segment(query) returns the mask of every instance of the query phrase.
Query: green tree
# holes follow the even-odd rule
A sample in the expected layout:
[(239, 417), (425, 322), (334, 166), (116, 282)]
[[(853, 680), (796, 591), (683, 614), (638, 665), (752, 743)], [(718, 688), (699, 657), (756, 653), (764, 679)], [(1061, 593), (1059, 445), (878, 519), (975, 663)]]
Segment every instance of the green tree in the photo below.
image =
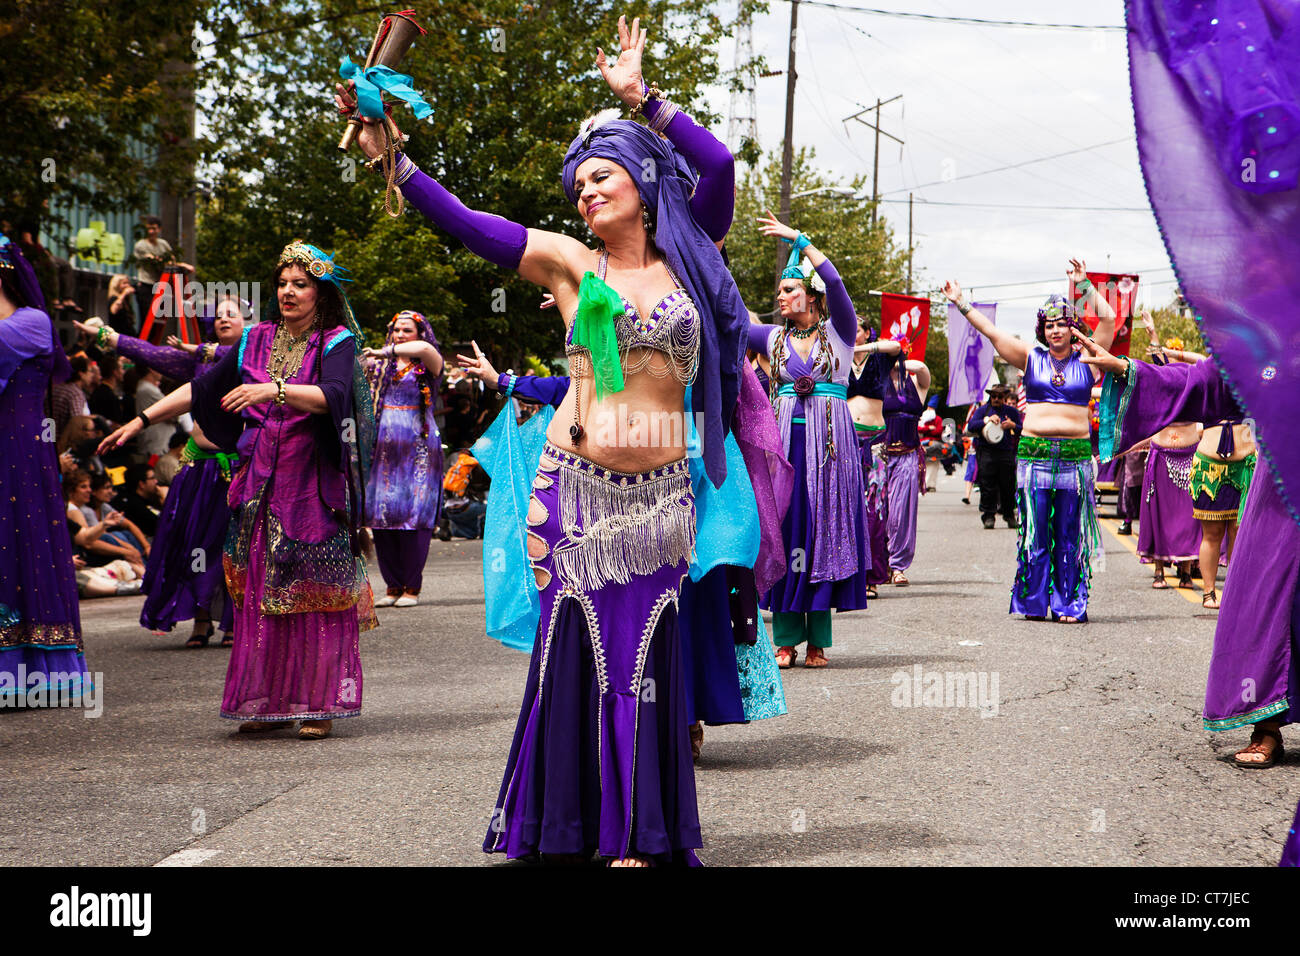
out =
[[(1174, 299), (1166, 305), (1150, 310), (1161, 345), (1172, 339), (1180, 339), (1182, 350), (1207, 354), (1203, 339), (1195, 319), (1190, 315), (1183, 314), (1179, 297), (1175, 295)], [(1150, 338), (1141, 319), (1139, 306), (1139, 317), (1135, 317), (1131, 336), (1130, 355), (1137, 359), (1147, 358)]]
[[(525, 355), (553, 356), (562, 349), (562, 327), (554, 313), (539, 310), (541, 291), (511, 273), (479, 260), (411, 208), (397, 221), (382, 213), (383, 180), (361, 167), (359, 151), (343, 155), (334, 148), (344, 126), (332, 107), (331, 93), (343, 54), (361, 62), (378, 17), (339, 0), (311, 0), (288, 10), (246, 0), (217, 0), (212, 26), (217, 55), (204, 63), (205, 158), (215, 180), (211, 198), (203, 207), (199, 240), (202, 277), (231, 281), (267, 276), (282, 245), (298, 236), (335, 251), (356, 280), (349, 293), (362, 325), (376, 331), (395, 311), (410, 307), (426, 314), (446, 343), (475, 339), (498, 365), (521, 364)], [(405, 106), (395, 110), (412, 159), (468, 205), (534, 227), (590, 238), (558, 182), (564, 153), (583, 117), (617, 103), (594, 66), (596, 46), (616, 50), (617, 15), (639, 15), (652, 31), (644, 65), (646, 77), (705, 124), (717, 118), (699, 109), (698, 92), (718, 77), (717, 46), (729, 28), (706, 0), (646, 0), (631, 9), (597, 0), (519, 4), (517, 0), (443, 1), (421, 7), (419, 18), (426, 29), (401, 65), (435, 110), (427, 123), (417, 123)]]
[(79, 202), (106, 213), (142, 207), (156, 182), (177, 190), (194, 154), (189, 137), (194, 83), (192, 29), (200, 8), (194, 0), (145, 0), (122, 4), (75, 3), (64, 0), (17, 0), (0, 13), (0, 94), (8, 136), (0, 158), (0, 217), (35, 234), (48, 217), (51, 201)]
[[(867, 180), (862, 175), (846, 182), (814, 168), (815, 150), (806, 147), (795, 154), (792, 170), (791, 222), (787, 224), (807, 234), (837, 268), (858, 313), (879, 325), (879, 297), (868, 295), (872, 290), (904, 292), (907, 272), (907, 250), (896, 245), (890, 224), (883, 218), (871, 223), (871, 201), (864, 198)], [(750, 169), (738, 187), (735, 219), (726, 243), (732, 273), (747, 304), (757, 314), (771, 313), (775, 308), (775, 268), (778, 245), (785, 255), (791, 246), (762, 235), (755, 220), (769, 210), (779, 213), (781, 153), (779, 148), (771, 153), (765, 166)]]

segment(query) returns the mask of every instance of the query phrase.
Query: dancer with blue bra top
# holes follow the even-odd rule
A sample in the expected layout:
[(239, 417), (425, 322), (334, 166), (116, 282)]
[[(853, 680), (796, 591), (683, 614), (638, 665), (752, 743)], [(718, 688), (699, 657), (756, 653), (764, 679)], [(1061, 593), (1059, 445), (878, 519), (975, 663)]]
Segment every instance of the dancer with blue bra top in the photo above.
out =
[(1009, 611), (1033, 620), (1053, 620), (1065, 623), (1086, 622), (1091, 558), (1100, 544), (1095, 505), (1089, 403), (1097, 374), (1080, 360), (1072, 329), (1088, 331), (1079, 317), (1089, 302), (1099, 318), (1093, 341), (1108, 350), (1115, 334), (1115, 311), (1088, 279), (1083, 260), (1071, 260), (1067, 274), (1080, 297), (1075, 304), (1054, 293), (1037, 313), (1036, 346), (1032, 346), (995, 325), (967, 302), (958, 283), (949, 279), (942, 290), (1007, 363), (1024, 371), (1022, 382), (1028, 402), (1017, 457), (1018, 563)]
[[(471, 210), (401, 154), (395, 155), (396, 180), (409, 203), (481, 257), (549, 290), (565, 322), (572, 383), (550, 422), (527, 510), (527, 552), (542, 607), (522, 707), (484, 849), (517, 858), (605, 859), (620, 866), (696, 862), (694, 851), (702, 845), (691, 755), (678, 618), (678, 596), (695, 548), (695, 502), (686, 454), (686, 415), (698, 423), (703, 467), (712, 486), (722, 486), (729, 473), (725, 441), (740, 390), (745, 306), (719, 251), (734, 208), (734, 159), (722, 143), (642, 80), (640, 63), (647, 33), (619, 17), (620, 55), (612, 65), (599, 50), (596, 63), (614, 93), (649, 125), (616, 119), (619, 110), (606, 111), (584, 122), (563, 159), (564, 192), (601, 244), (596, 250), (571, 237)], [(387, 150), (382, 127), (369, 120), (357, 141), (370, 158)], [(338, 106), (352, 109), (354, 95), (339, 86)]]
[(858, 323), (853, 304), (834, 265), (804, 235), (779, 221), (771, 213), (758, 219), (763, 235), (779, 237), (793, 246), (776, 297), (783, 325), (749, 325), (747, 347), (771, 360), (769, 391), (788, 460), (794, 469), (794, 492), (782, 527), (790, 561), (786, 574), (764, 596), (761, 606), (772, 611), (778, 667), (787, 668), (795, 662), (798, 644), (808, 642), (805, 667), (826, 667), (825, 649), (831, 646), (831, 610), (860, 610), (867, 605), (867, 573), (870, 568), (862, 470), (853, 418), (848, 405), (848, 384)]

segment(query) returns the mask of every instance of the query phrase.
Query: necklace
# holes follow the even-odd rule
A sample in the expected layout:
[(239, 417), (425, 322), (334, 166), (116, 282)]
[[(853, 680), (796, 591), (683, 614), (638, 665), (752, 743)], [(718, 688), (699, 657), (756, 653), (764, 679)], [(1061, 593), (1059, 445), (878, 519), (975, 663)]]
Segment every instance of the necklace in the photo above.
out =
[(299, 336), (292, 335), (283, 324), (278, 325), (275, 332), (266, 370), (271, 378), (286, 381), (295, 376), (302, 366), (315, 323)]
[(820, 321), (805, 329), (800, 329), (792, 327), (789, 333), (791, 337), (802, 340), (808, 338), (817, 332), (821, 322)]
[(1054, 372), (1051, 378), (1052, 385), (1059, 387), (1063, 386), (1065, 382), (1064, 372), (1070, 361), (1073, 357), (1073, 354), (1068, 355), (1064, 360), (1058, 360), (1048, 351), (1048, 357)]

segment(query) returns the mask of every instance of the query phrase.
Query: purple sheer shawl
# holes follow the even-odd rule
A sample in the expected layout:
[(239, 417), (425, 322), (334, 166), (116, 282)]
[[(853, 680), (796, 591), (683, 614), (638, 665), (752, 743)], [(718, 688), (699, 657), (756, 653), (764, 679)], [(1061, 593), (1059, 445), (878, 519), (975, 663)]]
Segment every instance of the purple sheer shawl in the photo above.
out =
[(1290, 406), (1300, 387), (1300, 267), (1300, 62), (1300, 6), (1286, 0), (1129, 0), (1127, 7), (1131, 81), (1139, 151), (1148, 194), (1184, 295), (1195, 311), (1210, 354), (1246, 413), (1255, 419), (1259, 444), (1293, 519), (1300, 521), (1300, 422)]
[(642, 200), (652, 212), (654, 225), (653, 242), (687, 290), (702, 318), (699, 371), (692, 388), (692, 410), (703, 422), (701, 450), (706, 472), (714, 487), (721, 487), (726, 475), (725, 439), (740, 390), (748, 311), (717, 246), (693, 215), (690, 202), (697, 178), (679, 152), (669, 142), (634, 121), (614, 120), (574, 138), (564, 158), (562, 183), (569, 201), (576, 204), (575, 174), (580, 163), (594, 156), (616, 161), (632, 176)]

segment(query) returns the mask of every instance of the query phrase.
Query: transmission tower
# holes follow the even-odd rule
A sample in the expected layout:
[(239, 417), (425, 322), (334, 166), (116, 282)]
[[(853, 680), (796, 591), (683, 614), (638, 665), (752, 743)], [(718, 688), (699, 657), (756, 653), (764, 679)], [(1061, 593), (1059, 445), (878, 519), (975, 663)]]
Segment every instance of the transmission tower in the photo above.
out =
[(746, 139), (758, 143), (755, 79), (753, 69), (752, 21), (747, 12), (738, 22), (735, 34), (735, 52), (733, 74), (733, 85), (730, 102), (727, 136), (727, 146), (735, 154)]

